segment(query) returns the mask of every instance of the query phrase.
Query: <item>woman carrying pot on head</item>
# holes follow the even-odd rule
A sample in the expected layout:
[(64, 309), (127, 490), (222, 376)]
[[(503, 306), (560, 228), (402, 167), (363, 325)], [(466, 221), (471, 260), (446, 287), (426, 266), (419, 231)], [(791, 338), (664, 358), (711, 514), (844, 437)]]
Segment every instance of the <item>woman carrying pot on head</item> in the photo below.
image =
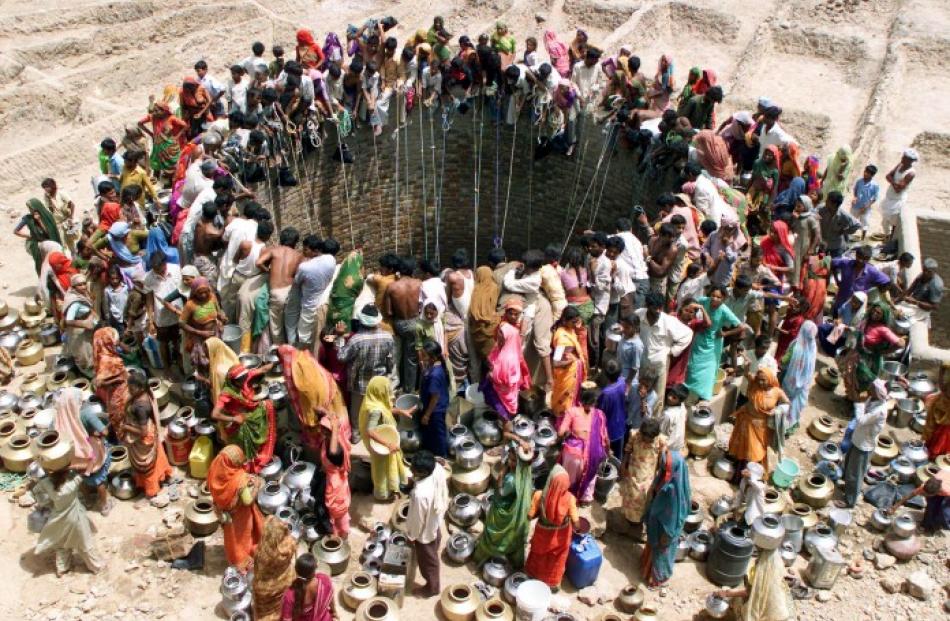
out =
[(509, 443), (491, 500), (491, 504), (485, 519), (485, 528), (477, 543), (474, 553), (474, 560), (478, 566), (490, 558), (500, 556), (508, 558), (514, 568), (523, 567), (530, 524), (528, 516), (533, 489), (531, 459), (533, 452), (524, 451), (513, 443)]
[[(358, 422), (360, 434), (371, 458), (371, 474), (374, 491), (374, 497), (377, 501), (386, 502), (392, 499), (401, 486), (408, 482), (408, 474), (398, 442), (398, 438), (394, 441), (383, 435), (377, 428), (384, 425), (396, 429), (394, 414), (411, 417), (411, 412), (393, 407), (392, 389), (388, 378), (383, 376), (375, 376), (369, 382), (360, 408)], [(373, 443), (377, 443), (386, 449), (386, 454), (379, 453)]]
[(273, 401), (269, 399), (257, 400), (255, 393), (254, 381), (265, 374), (273, 367), (273, 362), (258, 368), (249, 370), (239, 363), (231, 367), (211, 414), (212, 419), (219, 422), (219, 433), (226, 444), (235, 444), (241, 447), (242, 452), (247, 461), (246, 467), (249, 472), (256, 473), (272, 459), (276, 440), (276, 419)]
[(734, 589), (715, 590), (714, 595), (721, 598), (732, 598), (732, 607), (737, 621), (787, 621), (795, 618), (794, 606), (789, 587), (785, 580), (785, 567), (780, 554), (780, 547), (769, 550), (761, 549), (752, 569), (745, 577), (745, 586)]
[(247, 459), (241, 449), (236, 443), (224, 447), (214, 459), (209, 467), (207, 480), (213, 504), (222, 524), (225, 554), (228, 563), (245, 573), (251, 564), (254, 552), (263, 535), (264, 519), (256, 502), (259, 480), (246, 472)]
[(624, 448), (624, 457), (621, 464), (619, 482), (622, 501), (621, 507), (624, 516), (633, 526), (637, 537), (642, 539), (643, 519), (649, 499), (649, 494), (656, 472), (659, 455), (667, 448), (667, 437), (661, 434), (659, 420), (655, 418), (645, 418), (638, 429), (631, 430)]
[(593, 498), (594, 486), (598, 470), (610, 451), (606, 419), (603, 412), (595, 407), (597, 399), (597, 390), (586, 389), (581, 392), (580, 401), (581, 405), (569, 408), (560, 421), (558, 428), (558, 436), (564, 440), (560, 462), (571, 478), (571, 493), (584, 505), (590, 504)]
[(734, 427), (729, 443), (728, 454), (741, 462), (736, 469), (737, 474), (743, 470), (746, 463), (753, 462), (766, 466), (767, 450), (772, 444), (773, 431), (770, 427), (770, 420), (776, 407), (781, 403), (789, 403), (789, 399), (781, 388), (775, 374), (769, 368), (760, 368), (753, 377), (749, 377), (748, 402), (736, 411)]
[(647, 543), (641, 555), (641, 574), (651, 588), (665, 585), (672, 575), (679, 539), (691, 506), (688, 470), (684, 459), (679, 452), (664, 449), (658, 459), (656, 473), (650, 492), (650, 501), (644, 515), (647, 537)]
[(56, 413), (54, 427), (60, 433), (60, 437), (71, 442), (74, 448), (74, 454), (69, 467), (83, 474), (83, 483), (85, 487), (96, 491), (98, 500), (98, 509), (103, 516), (107, 516), (115, 504), (109, 495), (106, 485), (108, 478), (111, 461), (108, 444), (105, 439), (108, 432), (108, 426), (94, 413), (82, 410), (83, 395), (79, 388), (68, 387), (62, 389), (54, 401), (54, 408)]
[(580, 525), (575, 496), (569, 491), (570, 479), (566, 470), (557, 463), (551, 470), (543, 490), (535, 491), (532, 497), (527, 520), (538, 518), (531, 540), (530, 551), (524, 569), (528, 575), (547, 584), (552, 590), (557, 591), (563, 577), (573, 532)]
[(275, 516), (271, 515), (265, 519), (262, 538), (254, 554), (254, 579), (252, 583), (254, 621), (278, 621), (281, 617), (283, 598), (285, 592), (295, 580), (294, 564), (297, 548), (297, 541), (291, 534), (287, 525)]
[(442, 347), (435, 340), (426, 340), (419, 351), (419, 360), (423, 370), (421, 387), (419, 395), (422, 402), (422, 411), (420, 421), (420, 429), (422, 448), (431, 452), (437, 456), (446, 457), (448, 452), (446, 425), (445, 419), (450, 400), (451, 376), (447, 370)]
[(147, 379), (142, 373), (134, 372), (129, 375), (127, 382), (129, 396), (124, 420), (121, 426), (121, 438), (129, 453), (135, 485), (143, 491), (147, 497), (152, 498), (160, 492), (162, 482), (172, 476), (172, 470), (167, 459), (162, 441), (160, 424), (157, 404), (149, 388)]
[(97, 573), (107, 565), (96, 548), (91, 524), (80, 496), (82, 477), (67, 467), (57, 471), (50, 472), (36, 484), (33, 490), (36, 497), (46, 499), (51, 507), (51, 512), (39, 535), (33, 554), (40, 555), (50, 550), (55, 551), (55, 568), (57, 577), (61, 577), (70, 570), (74, 559), (78, 557), (90, 572)]
[(328, 575), (316, 571), (317, 563), (316, 559), (311, 553), (306, 553), (298, 557), (295, 566), (296, 577), (293, 581), (291, 587), (284, 592), (280, 621), (337, 621), (339, 617), (336, 608), (332, 581)]

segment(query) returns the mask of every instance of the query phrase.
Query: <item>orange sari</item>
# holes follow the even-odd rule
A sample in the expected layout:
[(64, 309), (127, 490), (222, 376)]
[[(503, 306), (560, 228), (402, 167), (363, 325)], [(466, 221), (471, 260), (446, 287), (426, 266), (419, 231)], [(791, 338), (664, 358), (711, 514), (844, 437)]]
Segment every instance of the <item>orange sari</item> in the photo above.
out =
[(562, 581), (573, 533), (572, 520), (577, 518), (576, 500), (569, 490), (570, 480), (566, 471), (559, 465), (555, 465), (552, 469), (543, 491), (536, 491), (533, 497), (528, 519), (538, 516), (538, 520), (531, 539), (529, 555), (524, 570), (530, 577), (539, 580), (552, 587), (558, 587)]
[(209, 469), (207, 480), (214, 506), (219, 515), (227, 515), (229, 519), (222, 524), (225, 552), (228, 563), (243, 571), (247, 568), (262, 537), (264, 519), (255, 501), (253, 481), (244, 469), (246, 458), (241, 448), (234, 444), (225, 446), (213, 461)]
[(564, 356), (569, 357), (571, 363), (565, 366), (553, 366), (553, 385), (551, 399), (551, 409), (557, 417), (563, 416), (568, 409), (579, 404), (579, 396), (582, 382), (586, 379), (588, 363), (586, 347), (582, 345), (577, 335), (573, 330), (560, 326), (555, 332), (552, 341), (552, 349), (556, 350), (558, 347), (573, 348), (573, 352), (568, 354), (565, 350)]
[(729, 443), (728, 454), (738, 459), (751, 462), (765, 463), (772, 432), (768, 425), (768, 421), (779, 401), (785, 396), (774, 373), (767, 369), (758, 370), (768, 377), (768, 385), (763, 388), (753, 378), (748, 389), (748, 403), (736, 411), (734, 428)]
[[(133, 479), (137, 487), (141, 488), (148, 498), (156, 496), (161, 490), (161, 482), (171, 476), (172, 470), (168, 461), (162, 443), (156, 401), (149, 394), (148, 398), (151, 414), (143, 426), (137, 423), (134, 416), (125, 416), (125, 426), (133, 428), (125, 433), (123, 440), (128, 450), (132, 467)], [(137, 403), (135, 401), (128, 403), (127, 408), (136, 407)]]
[(114, 328), (106, 327), (95, 331), (93, 338), (94, 366), (95, 375), (94, 380), (97, 396), (101, 401), (108, 414), (110, 424), (118, 439), (122, 439), (121, 426), (125, 419), (125, 412), (128, 399), (128, 391), (126, 382), (128, 378), (128, 372), (123, 361), (119, 356), (116, 350), (118, 339), (118, 333)]

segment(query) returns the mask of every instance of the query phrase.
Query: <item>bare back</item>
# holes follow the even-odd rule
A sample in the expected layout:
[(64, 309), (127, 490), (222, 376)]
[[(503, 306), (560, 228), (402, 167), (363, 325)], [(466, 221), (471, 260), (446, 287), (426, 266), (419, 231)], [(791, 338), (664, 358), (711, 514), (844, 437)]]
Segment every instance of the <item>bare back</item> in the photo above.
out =
[(223, 230), (212, 222), (201, 221), (195, 226), (194, 243), (194, 254), (197, 256), (209, 256), (217, 249), (221, 247)]
[(388, 286), (384, 295), (384, 304), (388, 310), (391, 317), (396, 320), (413, 318), (419, 315), (419, 304), (421, 285), (421, 281), (415, 278), (404, 276), (393, 282)]
[(303, 259), (303, 255), (296, 249), (281, 245), (265, 249), (262, 253), (258, 263), (262, 267), (269, 267), (269, 286), (272, 290), (284, 288), (292, 285), (298, 267)]

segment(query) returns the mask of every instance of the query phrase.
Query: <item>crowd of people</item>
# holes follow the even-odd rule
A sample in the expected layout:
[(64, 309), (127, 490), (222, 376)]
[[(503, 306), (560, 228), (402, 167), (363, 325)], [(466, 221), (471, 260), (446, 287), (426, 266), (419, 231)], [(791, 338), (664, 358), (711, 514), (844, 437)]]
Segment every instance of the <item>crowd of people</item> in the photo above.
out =
[[(502, 21), (476, 41), (448, 33), (442, 18), (397, 40), (397, 21), (389, 16), (327, 37), (320, 47), (309, 30), (298, 30), (293, 52), (257, 43), (222, 82), (199, 60), (192, 75), (151, 103), (147, 114), (120, 139), (102, 140), (95, 205), (78, 205), (50, 178), (16, 228), (36, 264), (39, 296), (64, 329), (64, 352), (93, 384), (108, 413), (108, 425), (82, 414), (79, 394), (67, 388), (56, 400), (57, 420), (78, 446), (71, 472), (53, 472), (37, 486), (53, 500), (54, 512), (37, 549), (56, 549), (58, 573), (76, 556), (93, 572), (100, 568), (79, 494), (83, 486), (95, 490), (104, 516), (113, 506), (104, 487), (109, 442), (128, 446), (136, 486), (151, 498), (173, 481), (154, 398), (141, 370), (195, 380), (195, 413), (217, 424), (217, 453), (208, 473), (208, 488), (222, 520), (227, 561), (243, 572), (254, 566), (256, 618), (294, 621), (336, 618), (331, 584), (308, 554), (294, 559), (285, 526), (256, 506), (259, 471), (275, 454), (278, 429), (274, 403), (259, 393), (259, 381), (275, 364), (246, 368), (237, 354), (276, 351), (307, 457), (318, 465), (313, 496), (323, 531), (349, 536), (351, 450), (362, 442), (370, 455), (374, 498), (383, 503), (407, 492), (411, 499), (407, 535), (413, 541), (426, 597), (438, 594), (441, 520), (448, 506), (446, 419), (452, 402), (476, 387), (504, 432), (506, 453), (475, 555), (477, 562), (499, 555), (555, 589), (560, 585), (579, 510), (592, 502), (597, 470), (610, 455), (619, 460), (623, 513), (643, 543), (641, 579), (656, 588), (668, 583), (690, 502), (685, 423), (689, 407), (711, 400), (725, 381), (740, 381), (742, 396), (728, 448), (740, 486), (741, 518), (751, 522), (761, 513), (763, 482), (807, 406), (819, 352), (835, 357), (855, 413), (848, 435), (845, 503), (854, 506), (883, 420), (886, 387), (878, 378), (884, 359), (906, 350), (907, 341), (893, 332), (894, 317), (925, 323), (944, 295), (936, 261), (925, 257), (919, 277), (907, 278), (916, 257), (906, 254), (875, 266), (872, 247), (864, 244), (871, 211), (879, 202), (886, 240), (892, 239), (920, 157), (910, 148), (886, 175), (883, 198), (873, 163), (862, 168), (847, 145), (826, 159), (802, 155), (800, 145), (781, 125), (781, 106), (762, 96), (756, 109), (716, 118), (724, 94), (713, 69), (692, 68), (681, 87), (668, 54), (648, 77), (629, 45), (608, 56), (579, 29), (568, 44), (552, 31), (520, 43)], [(609, 230), (577, 231), (565, 249), (556, 244), (511, 257), (499, 246), (476, 258), (459, 248), (447, 261), (384, 253), (371, 265), (366, 245), (343, 249), (336, 240), (288, 227), (276, 232), (263, 190), (297, 183), (289, 163), (323, 131), (337, 131), (336, 155), (342, 165), (352, 161), (340, 126), (366, 124), (377, 134), (409, 122), (413, 106), (442, 107), (464, 115), (478, 102), (486, 103), (496, 123), (517, 123), (522, 113), (545, 117), (549, 144), (571, 158), (587, 120), (610, 118), (619, 135), (612, 148), (636, 150), (641, 174), (673, 170), (678, 180), (651, 206), (617, 218)], [(531, 470), (533, 446), (512, 432), (520, 397), (529, 389), (543, 392), (562, 443), (558, 463), (536, 491)], [(755, 619), (791, 619), (781, 570), (778, 554), (762, 554), (750, 590), (737, 598), (770, 603)], [(950, 377), (941, 377), (941, 392), (930, 405), (925, 436), (931, 458), (950, 452)], [(420, 425), (422, 449), (405, 462), (398, 442), (382, 429), (410, 416)], [(927, 487), (935, 505), (930, 526), (947, 527), (947, 497)], [(394, 405), (399, 393), (419, 394), (422, 406), (410, 411)]]

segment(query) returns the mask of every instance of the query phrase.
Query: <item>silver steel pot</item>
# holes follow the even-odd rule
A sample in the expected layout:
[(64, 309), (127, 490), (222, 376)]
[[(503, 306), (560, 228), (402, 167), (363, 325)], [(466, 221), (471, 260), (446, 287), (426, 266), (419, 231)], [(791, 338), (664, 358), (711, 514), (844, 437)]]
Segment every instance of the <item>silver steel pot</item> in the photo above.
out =
[(460, 469), (467, 470), (473, 470), (481, 466), (483, 460), (484, 450), (477, 440), (473, 439), (466, 439), (457, 445), (455, 451), (455, 463)]
[(506, 602), (513, 606), (516, 605), (517, 597), (517, 590), (520, 585), (530, 579), (524, 572), (513, 572), (505, 581), (503, 591), (503, 597)]
[(911, 440), (901, 445), (901, 454), (913, 463), (914, 465), (919, 466), (928, 462), (929, 458), (928, 450), (923, 442), (919, 440)]
[(446, 545), (446, 556), (452, 563), (461, 564), (465, 563), (474, 552), (476, 541), (474, 537), (466, 532), (460, 532), (450, 537)]
[(675, 562), (680, 562), (684, 560), (688, 557), (690, 548), (690, 543), (687, 535), (681, 535), (678, 541), (676, 554), (675, 558)]
[(883, 532), (890, 528), (892, 521), (891, 517), (881, 509), (875, 509), (870, 518), (869, 523), (871, 527), (880, 532)]
[(914, 535), (916, 530), (916, 524), (913, 518), (907, 513), (901, 513), (894, 518), (891, 527), (891, 531), (897, 538), (905, 539)]
[(711, 594), (706, 597), (705, 604), (705, 611), (708, 616), (713, 619), (721, 619), (725, 618), (730, 608), (730, 604), (728, 600), (715, 594)]
[(422, 441), (421, 436), (417, 430), (408, 428), (399, 429), (400, 449), (404, 454), (409, 454), (417, 452), (422, 447)]
[(293, 492), (309, 489), (315, 470), (315, 465), (311, 463), (302, 461), (298, 461), (290, 465), (283, 477), (282, 482), (287, 488)]
[(905, 428), (909, 426), (914, 418), (917, 414), (925, 411), (925, 406), (919, 399), (913, 398), (897, 399), (895, 413), (891, 421), (892, 425), (899, 428)]
[(766, 514), (759, 517), (753, 522), (752, 529), (752, 533), (753, 543), (758, 547), (764, 550), (773, 550), (779, 547), (783, 540), (785, 532), (781, 520), (778, 516), (771, 514)]
[(735, 469), (734, 463), (726, 456), (722, 455), (713, 462), (712, 474), (717, 478), (728, 481), (733, 477)]
[(526, 441), (530, 442), (533, 438), (536, 429), (536, 425), (531, 419), (524, 416), (517, 416), (512, 423), (513, 432), (520, 438)]
[(804, 546), (809, 555), (814, 556), (817, 549), (820, 548), (834, 549), (837, 545), (837, 540), (831, 527), (820, 523), (808, 530), (804, 538)]
[(481, 515), (481, 504), (473, 495), (462, 493), (453, 497), (447, 511), (447, 516), (450, 521), (464, 528), (467, 528), (477, 522)]
[(267, 481), (275, 481), (280, 477), (283, 464), (279, 456), (274, 455), (270, 461), (264, 465), (259, 473), (260, 476)]
[(689, 542), (689, 556), (694, 560), (701, 562), (705, 562), (709, 552), (713, 540), (711, 534), (707, 531), (701, 529), (690, 534), (688, 538)]
[(288, 505), (291, 498), (291, 491), (284, 485), (275, 481), (271, 481), (264, 484), (257, 496), (257, 503), (263, 513), (268, 514), (275, 514), (279, 509)]
[(482, 578), (490, 585), (499, 588), (503, 586), (505, 581), (511, 573), (511, 567), (508, 561), (505, 557), (498, 556), (487, 559), (482, 568)]
[(448, 430), (448, 443), (447, 447), (449, 455), (454, 457), (456, 449), (461, 443), (467, 440), (474, 440), (474, 436), (468, 428), (463, 425), (455, 425)]
[(502, 441), (502, 430), (496, 422), (479, 417), (473, 424), (473, 429), (475, 437), (480, 444), (487, 448), (491, 448), (499, 445)]
[(706, 406), (696, 406), (690, 413), (687, 418), (687, 425), (690, 431), (699, 436), (704, 436), (713, 431), (715, 424), (715, 417), (711, 409)]
[(842, 453), (837, 443), (833, 442), (823, 442), (818, 449), (818, 455), (821, 460), (837, 464), (843, 459)]
[(913, 481), (916, 471), (916, 465), (909, 459), (902, 455), (890, 461), (890, 471), (897, 476), (899, 483), (908, 483)]
[(908, 379), (908, 387), (912, 396), (922, 399), (936, 392), (937, 388), (933, 381), (924, 373), (919, 372), (910, 375)]
[(732, 499), (729, 497), (724, 495), (719, 497), (716, 501), (714, 501), (710, 507), (710, 512), (714, 518), (717, 518), (728, 513), (731, 509), (732, 503)]

